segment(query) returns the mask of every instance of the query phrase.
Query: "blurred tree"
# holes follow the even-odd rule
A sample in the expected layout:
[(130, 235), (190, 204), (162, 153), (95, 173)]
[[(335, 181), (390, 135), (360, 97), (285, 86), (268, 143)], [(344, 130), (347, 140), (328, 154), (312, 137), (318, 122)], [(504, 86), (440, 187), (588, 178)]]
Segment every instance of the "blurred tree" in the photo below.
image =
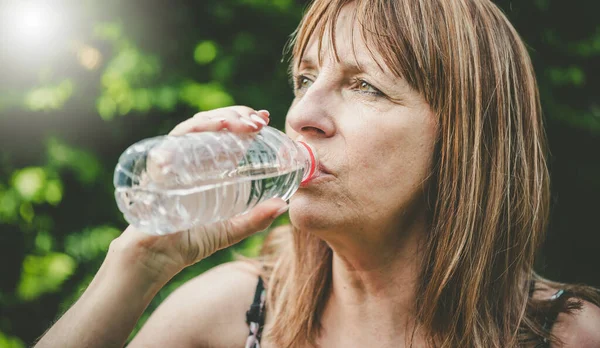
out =
[(600, 81), (597, 77), (600, 73), (600, 23), (596, 14), (600, 12), (600, 2), (542, 0), (520, 3), (510, 0), (496, 1), (504, 9), (528, 45), (537, 74), (546, 121), (546, 128), (549, 139), (551, 155), (550, 163), (552, 186), (552, 210), (548, 238), (538, 267), (543, 275), (569, 282), (579, 282), (600, 286), (600, 279), (597, 270), (600, 265), (597, 248), (600, 243), (600, 229), (595, 215), (600, 209), (597, 197), (600, 193)]
[[(173, 126), (198, 111), (236, 103), (271, 110), (273, 124), (281, 129), (292, 95), (287, 85), (287, 65), (281, 56), (289, 35), (296, 28), (306, 1), (279, 0), (131, 1), (40, 1), (34, 9), (17, 0), (7, 0), (0, 7), (0, 95), (0, 348), (29, 346), (59, 314), (68, 308), (88, 285), (102, 261), (109, 244), (125, 226), (113, 198), (112, 171), (121, 152), (136, 140), (168, 132)], [(600, 47), (600, 26), (596, 17), (600, 4), (581, 0), (566, 2), (546, 0), (518, 2), (497, 0), (530, 46), (541, 89), (552, 153), (553, 211), (549, 238), (539, 265), (541, 272), (556, 279), (600, 285), (597, 269), (600, 263), (595, 249), (600, 239), (595, 214), (600, 208), (595, 198), (600, 192), (600, 107), (597, 94)], [(141, 319), (137, 328), (172, 290), (208, 268), (232, 259), (232, 250), (225, 250), (182, 272), (160, 292)], [(237, 245), (234, 251), (247, 255), (256, 254), (264, 235), (257, 235)]]

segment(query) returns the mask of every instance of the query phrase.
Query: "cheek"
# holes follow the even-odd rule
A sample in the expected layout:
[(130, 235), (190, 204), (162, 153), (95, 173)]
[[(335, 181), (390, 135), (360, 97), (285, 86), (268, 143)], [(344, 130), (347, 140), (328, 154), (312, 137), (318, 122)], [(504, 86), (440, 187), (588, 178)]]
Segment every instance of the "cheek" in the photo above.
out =
[(431, 171), (434, 146), (434, 131), (423, 124), (408, 124), (385, 128), (381, 127), (373, 132), (375, 136), (368, 136), (370, 132), (357, 137), (356, 146), (348, 150), (348, 164), (350, 169), (348, 181), (354, 191), (361, 196), (360, 199), (378, 207), (385, 205), (389, 206), (391, 201), (403, 204), (420, 191), (423, 183), (427, 178)]

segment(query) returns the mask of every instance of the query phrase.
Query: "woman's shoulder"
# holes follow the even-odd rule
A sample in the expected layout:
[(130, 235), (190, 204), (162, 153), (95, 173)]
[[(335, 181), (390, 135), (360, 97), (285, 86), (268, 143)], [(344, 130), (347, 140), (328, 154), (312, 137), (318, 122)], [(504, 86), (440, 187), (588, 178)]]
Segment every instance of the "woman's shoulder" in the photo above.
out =
[(581, 303), (581, 308), (571, 313), (560, 313), (557, 318), (552, 328), (552, 334), (559, 338), (563, 344), (555, 347), (568, 348), (600, 348), (600, 308), (594, 304), (585, 300), (579, 300)]
[[(569, 312), (560, 312), (556, 318), (552, 326), (551, 333), (563, 343), (559, 345), (552, 345), (552, 347), (563, 348), (600, 348), (600, 307), (593, 303), (584, 299), (578, 298), (576, 295), (572, 298), (579, 303), (579, 307)], [(535, 297), (541, 300), (556, 300), (565, 293), (565, 290), (557, 287), (543, 284), (539, 284), (536, 288)]]
[(242, 261), (236, 261), (217, 266), (190, 280), (177, 289), (158, 307), (132, 342), (133, 345), (159, 347), (169, 346), (188, 347), (221, 347), (242, 346), (248, 334), (248, 328), (245, 315), (252, 302), (259, 275), (259, 268), (250, 262)]

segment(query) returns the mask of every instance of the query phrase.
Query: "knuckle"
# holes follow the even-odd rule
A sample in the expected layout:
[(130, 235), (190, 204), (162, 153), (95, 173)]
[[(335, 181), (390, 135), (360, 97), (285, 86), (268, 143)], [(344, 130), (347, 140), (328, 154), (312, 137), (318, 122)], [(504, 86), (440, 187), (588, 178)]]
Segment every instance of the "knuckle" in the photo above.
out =
[(230, 220), (224, 222), (222, 230), (221, 238), (222, 246), (225, 247), (229, 246), (235, 243), (235, 237), (236, 231), (238, 227), (235, 223)]
[(122, 252), (124, 248), (123, 246), (123, 242), (119, 238), (115, 238), (110, 242), (108, 250), (111, 252), (117, 253)]
[(227, 108), (226, 109), (222, 109), (219, 114), (219, 116), (232, 119), (238, 117), (238, 113), (234, 110)]
[(210, 254), (216, 251), (217, 249), (217, 243), (215, 242), (216, 236), (215, 238), (215, 233), (210, 233), (212, 232), (207, 229), (203, 228), (201, 228), (199, 232), (201, 233), (196, 233), (196, 234), (199, 238), (200, 244), (202, 245), (202, 249), (206, 252), (204, 253)]
[(168, 134), (176, 134), (181, 133), (182, 129), (182, 123), (181, 123), (177, 125), (171, 130), (172, 131)]
[(197, 113), (193, 115), (192, 119), (199, 120), (210, 120), (216, 117), (221, 116), (228, 111), (227, 108), (217, 108), (219, 109), (215, 109), (207, 111), (202, 111)]
[(244, 115), (246, 115), (257, 112), (255, 110), (247, 106), (239, 105), (237, 105), (231, 108), (236, 111), (241, 117), (242, 113)]
[(192, 239), (193, 231), (194, 230), (189, 229), (183, 232), (187, 235), (184, 242), (185, 246), (184, 250), (186, 250), (185, 254), (186, 260), (190, 263), (194, 262), (200, 258), (200, 246)]

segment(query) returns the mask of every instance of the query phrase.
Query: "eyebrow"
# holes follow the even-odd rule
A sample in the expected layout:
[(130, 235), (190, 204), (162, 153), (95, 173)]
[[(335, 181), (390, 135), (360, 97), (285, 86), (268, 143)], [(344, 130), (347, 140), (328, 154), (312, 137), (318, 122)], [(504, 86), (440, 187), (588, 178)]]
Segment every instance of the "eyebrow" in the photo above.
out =
[[(383, 92), (387, 94), (392, 99), (396, 101), (400, 101), (403, 99), (402, 95), (408, 87), (409, 91), (411, 88), (402, 77), (397, 77), (393, 72), (384, 70), (384, 68), (372, 59), (368, 60), (361, 59), (355, 56), (355, 59), (349, 60), (340, 58), (338, 61), (343, 67), (344, 71), (357, 72), (363, 72), (370, 73), (374, 79), (372, 82), (378, 83), (377, 88), (383, 88)], [(293, 85), (293, 78), (297, 68), (303, 65), (307, 66), (310, 68), (318, 68), (318, 63), (312, 58), (304, 55), (298, 64), (294, 61), (291, 62), (288, 73), (290, 84)]]
[[(383, 74), (384, 76), (388, 74), (383, 68), (382, 66), (371, 60), (367, 60), (356, 58), (357, 59), (350, 60), (342, 59), (338, 60), (339, 64), (346, 70), (354, 72), (363, 72), (372, 73)], [(304, 56), (301, 60), (299, 65), (294, 64), (294, 68), (304, 65), (310, 67), (317, 67), (318, 65), (313, 59), (308, 57)]]

